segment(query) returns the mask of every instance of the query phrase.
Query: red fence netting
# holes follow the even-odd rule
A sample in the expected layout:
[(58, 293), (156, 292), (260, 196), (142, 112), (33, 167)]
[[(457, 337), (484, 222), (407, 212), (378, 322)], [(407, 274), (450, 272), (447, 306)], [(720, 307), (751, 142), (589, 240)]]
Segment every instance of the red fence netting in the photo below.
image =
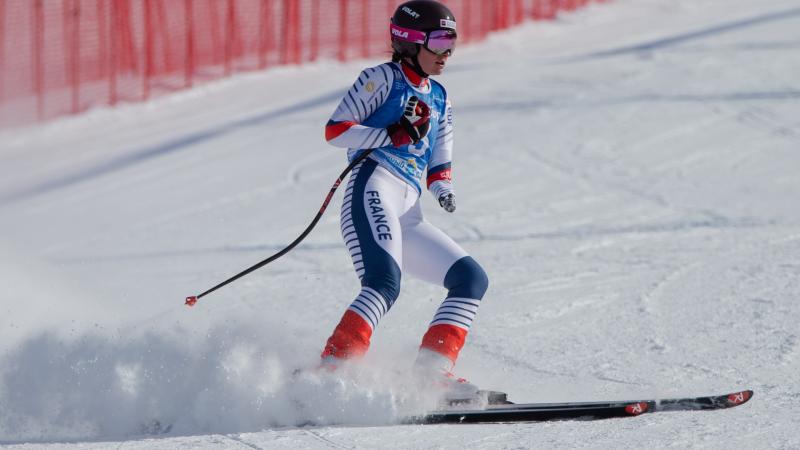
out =
[[(0, 127), (13, 127), (68, 114), (76, 114), (94, 106), (115, 104), (125, 101), (140, 101), (165, 93), (190, 87), (194, 84), (244, 71), (261, 70), (277, 65), (296, 64), (323, 59), (347, 60), (388, 54), (388, 20), (400, 0), (0, 0)], [(480, 40), (490, 32), (515, 25), (529, 19), (551, 19), (561, 10), (572, 10), (583, 6), (591, 0), (445, 0), (458, 19), (460, 40), (466, 42)]]

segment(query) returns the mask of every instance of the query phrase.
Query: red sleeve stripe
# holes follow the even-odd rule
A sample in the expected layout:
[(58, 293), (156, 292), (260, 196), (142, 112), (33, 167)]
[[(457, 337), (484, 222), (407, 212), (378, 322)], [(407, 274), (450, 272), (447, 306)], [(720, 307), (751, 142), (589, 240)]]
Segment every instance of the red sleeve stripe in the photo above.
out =
[(450, 182), (452, 181), (451, 172), (451, 167), (444, 168), (445, 169), (428, 174), (427, 179), (427, 185), (429, 188), (431, 184), (437, 181), (445, 181)]
[(333, 121), (329, 121), (326, 126), (325, 131), (325, 137), (328, 142), (338, 137), (355, 125), (357, 125), (357, 123), (351, 121), (337, 122)]

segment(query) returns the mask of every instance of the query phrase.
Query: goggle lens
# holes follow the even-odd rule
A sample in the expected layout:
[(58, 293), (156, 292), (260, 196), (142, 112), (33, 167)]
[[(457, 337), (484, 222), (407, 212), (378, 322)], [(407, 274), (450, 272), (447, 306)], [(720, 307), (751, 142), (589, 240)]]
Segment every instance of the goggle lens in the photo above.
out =
[(457, 36), (454, 30), (435, 30), (428, 33), (425, 45), (425, 48), (437, 55), (443, 55), (448, 53), (452, 54), (455, 48)]

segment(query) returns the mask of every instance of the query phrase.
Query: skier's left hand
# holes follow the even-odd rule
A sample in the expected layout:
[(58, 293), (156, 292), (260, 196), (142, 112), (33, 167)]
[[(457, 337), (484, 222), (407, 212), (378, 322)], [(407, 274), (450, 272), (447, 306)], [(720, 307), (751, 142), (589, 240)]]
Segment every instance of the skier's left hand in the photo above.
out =
[(449, 193), (441, 196), (438, 200), (441, 207), (446, 211), (450, 213), (454, 212), (456, 209), (455, 197), (453, 193)]

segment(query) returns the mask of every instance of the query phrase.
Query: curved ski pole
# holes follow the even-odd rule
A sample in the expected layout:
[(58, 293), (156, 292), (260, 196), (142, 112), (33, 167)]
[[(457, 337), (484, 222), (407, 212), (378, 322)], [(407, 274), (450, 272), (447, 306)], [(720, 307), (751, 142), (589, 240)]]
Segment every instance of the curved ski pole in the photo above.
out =
[(190, 306), (194, 306), (200, 298), (250, 273), (279, 258), (289, 252), (307, 236), (315, 226), (322, 216), (327, 208), (335, 192), (348, 173), (358, 164), (366, 158), (374, 149), (367, 149), (349, 164), (339, 176), (332, 186), (321, 207), (309, 226), (301, 233), (302, 234), (286, 247), (275, 254), (245, 270), (220, 283), (213, 287), (195, 296), (190, 296), (186, 298), (185, 305)]

